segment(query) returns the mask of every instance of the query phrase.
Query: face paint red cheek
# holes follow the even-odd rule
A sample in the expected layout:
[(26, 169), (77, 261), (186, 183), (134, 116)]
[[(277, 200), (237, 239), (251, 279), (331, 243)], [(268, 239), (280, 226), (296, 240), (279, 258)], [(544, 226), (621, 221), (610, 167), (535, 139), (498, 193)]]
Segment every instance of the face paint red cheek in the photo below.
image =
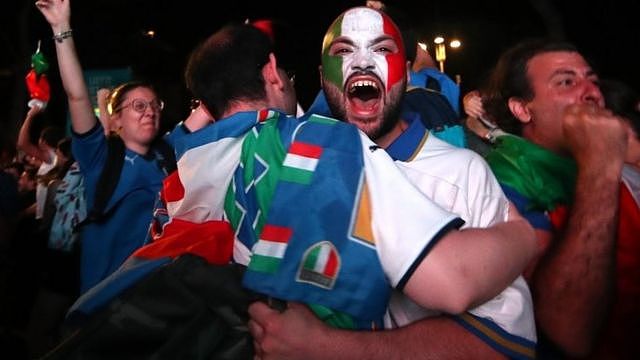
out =
[(387, 91), (405, 76), (406, 72), (406, 62), (404, 46), (401, 35), (397, 27), (393, 25), (392, 21), (387, 16), (383, 15), (384, 20), (383, 25), (383, 29), (384, 33), (390, 35), (394, 40), (398, 46), (398, 52), (387, 56), (388, 68)]
[(387, 90), (388, 91), (397, 83), (404, 78), (406, 72), (405, 65), (405, 57), (400, 53), (395, 54), (391, 54), (386, 57), (388, 65), (388, 69)]

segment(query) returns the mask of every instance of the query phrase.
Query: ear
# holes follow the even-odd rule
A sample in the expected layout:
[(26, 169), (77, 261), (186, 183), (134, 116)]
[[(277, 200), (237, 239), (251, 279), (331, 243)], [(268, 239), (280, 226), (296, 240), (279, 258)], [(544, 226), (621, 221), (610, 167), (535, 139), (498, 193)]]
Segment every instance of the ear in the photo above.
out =
[(111, 130), (117, 131), (122, 128), (122, 124), (121, 115), (120, 113), (115, 113), (111, 115), (110, 114), (109, 121), (111, 125)]
[(262, 70), (263, 77), (265, 80), (265, 84), (275, 86), (281, 89), (286, 85), (284, 81), (289, 79), (283, 79), (277, 67), (277, 61), (275, 56), (272, 52), (269, 55), (269, 61), (265, 65)]
[(512, 114), (521, 122), (525, 124), (530, 122), (532, 118), (532, 115), (525, 101), (519, 98), (515, 97), (511, 97), (508, 101), (508, 106)]

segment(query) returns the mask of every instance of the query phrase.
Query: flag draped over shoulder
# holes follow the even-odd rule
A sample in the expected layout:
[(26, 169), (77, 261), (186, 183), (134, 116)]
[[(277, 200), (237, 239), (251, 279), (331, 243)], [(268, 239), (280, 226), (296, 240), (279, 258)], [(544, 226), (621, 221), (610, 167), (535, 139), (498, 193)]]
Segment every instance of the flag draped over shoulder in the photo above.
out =
[[(313, 116), (299, 123), (281, 160), (278, 172), (273, 174), (270, 201), (267, 214), (262, 213), (258, 219), (248, 215), (243, 223), (259, 225), (251, 230), (257, 237), (253, 246), (251, 259), (244, 277), (244, 284), (250, 289), (280, 298), (321, 305), (334, 310), (334, 317), (342, 313), (351, 314), (350, 327), (371, 327), (373, 323), (379, 325), (386, 306), (391, 288), (386, 278), (377, 255), (371, 229), (368, 191), (366, 190), (361, 140), (357, 128), (325, 117)], [(278, 143), (269, 133), (260, 133), (260, 141), (267, 143)], [(359, 223), (360, 233), (353, 231), (352, 221)], [(249, 181), (245, 190), (254, 184)], [(246, 173), (248, 166), (241, 166)], [(361, 215), (353, 220), (353, 214)]]
[(407, 181), (388, 155), (351, 125), (313, 114), (302, 122), (275, 111), (238, 113), (181, 139), (176, 142), (178, 172), (165, 183), (166, 214), (170, 220), (163, 225), (156, 241), (163, 239), (172, 227), (188, 225), (197, 228), (228, 220), (234, 233), (233, 256), (237, 262), (248, 265), (243, 284), (248, 288), (273, 297), (313, 304), (315, 309), (331, 310), (341, 326), (367, 328), (381, 324), (391, 288), (402, 287), (417, 258), (424, 255), (444, 228), (453, 224), (459, 226), (457, 217), (442, 210), (427, 199)]
[(522, 138), (514, 135), (505, 135), (498, 138), (496, 148), (486, 155), (486, 159), (499, 182), (514, 189), (531, 201), (532, 210), (542, 211), (555, 209), (559, 205), (566, 205), (571, 204), (576, 181), (577, 167), (573, 159), (560, 156)]

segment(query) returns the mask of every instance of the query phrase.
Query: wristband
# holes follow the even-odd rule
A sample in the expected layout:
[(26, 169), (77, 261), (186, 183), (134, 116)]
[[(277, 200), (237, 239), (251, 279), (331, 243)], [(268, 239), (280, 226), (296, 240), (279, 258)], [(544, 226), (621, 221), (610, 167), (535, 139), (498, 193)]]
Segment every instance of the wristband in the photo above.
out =
[(59, 43), (61, 43), (65, 40), (64, 39), (70, 38), (72, 35), (72, 30), (71, 29), (57, 33), (54, 34), (52, 38), (54, 40)]

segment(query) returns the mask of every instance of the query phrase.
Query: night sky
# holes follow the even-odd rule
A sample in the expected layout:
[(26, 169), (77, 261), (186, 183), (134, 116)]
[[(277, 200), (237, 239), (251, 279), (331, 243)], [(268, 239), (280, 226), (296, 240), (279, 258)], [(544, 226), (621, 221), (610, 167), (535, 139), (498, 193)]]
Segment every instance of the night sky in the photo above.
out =
[[(164, 122), (175, 123), (186, 114), (189, 95), (183, 84), (182, 71), (189, 51), (207, 36), (229, 21), (270, 17), (282, 18), (296, 27), (305, 40), (301, 45), (296, 85), (302, 105), (307, 108), (319, 88), (317, 69), (322, 37), (330, 22), (341, 12), (351, 6), (364, 4), (364, 1), (300, 1), (295, 3), (276, 1), (232, 1), (222, 6), (219, 1), (166, 0), (74, 0), (72, 4), (72, 26), (81, 61), (85, 69), (131, 68), (136, 76), (154, 81), (167, 102)], [(463, 92), (478, 86), (496, 60), (501, 51), (524, 37), (551, 36), (574, 42), (594, 63), (601, 76), (620, 78), (637, 88), (640, 80), (636, 56), (640, 43), (639, 7), (634, 0), (593, 1), (571, 0), (559, 1), (547, 0), (403, 1), (398, 0), (385, 2), (408, 15), (413, 23), (419, 24), (424, 39), (431, 39), (438, 34), (463, 41), (462, 48), (447, 53), (445, 69), (450, 76), (461, 75)], [(52, 64), (50, 78), (53, 90), (49, 122), (65, 122), (66, 105), (55, 66), (55, 54), (49, 26), (30, 0), (3, 0), (4, 10), (0, 16), (0, 38), (2, 42), (0, 56), (1, 125), (5, 134), (10, 134), (15, 123), (24, 117), (27, 99), (24, 78), (29, 68), (29, 57), (35, 50), (38, 39), (42, 39), (42, 50)], [(144, 35), (148, 29), (157, 33), (152, 39)]]

